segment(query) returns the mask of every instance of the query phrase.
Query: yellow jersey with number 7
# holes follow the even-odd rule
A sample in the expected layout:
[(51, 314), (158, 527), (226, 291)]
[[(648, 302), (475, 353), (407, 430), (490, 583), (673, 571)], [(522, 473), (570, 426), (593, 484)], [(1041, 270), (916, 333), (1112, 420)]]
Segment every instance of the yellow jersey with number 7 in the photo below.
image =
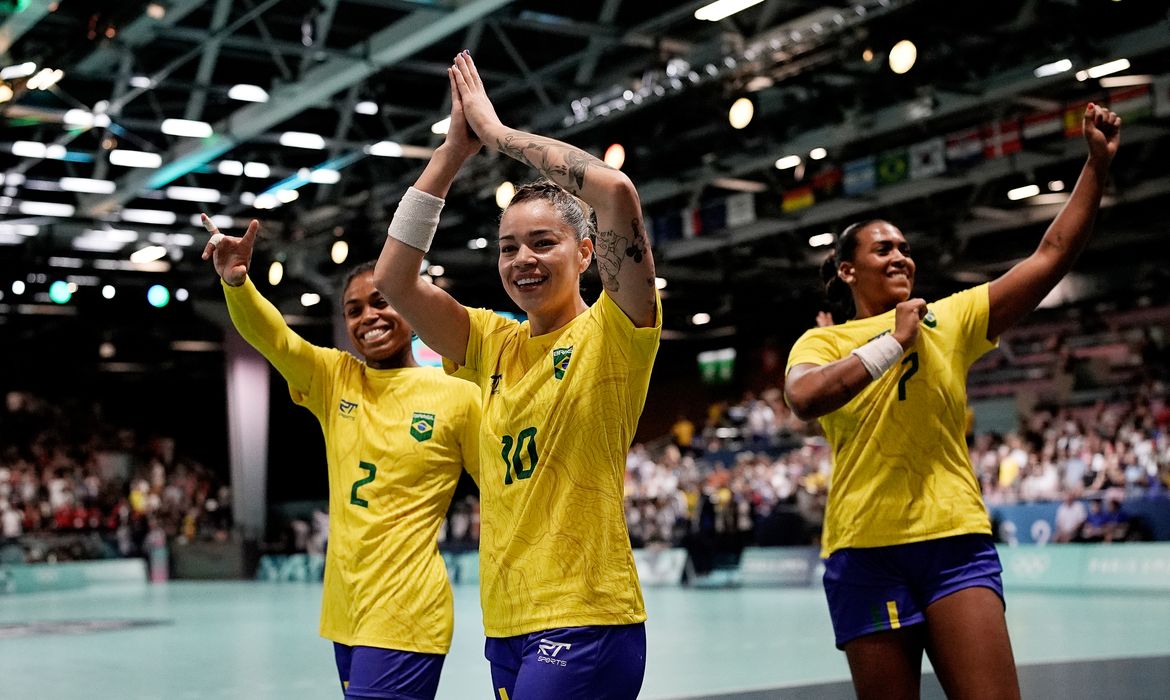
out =
[[(321, 636), (341, 644), (437, 654), (448, 652), (453, 630), (453, 601), (446, 567), (437, 546), (437, 537), (463, 467), (477, 477), (480, 413), (477, 387), (431, 368), (374, 369), (344, 351), (313, 346), (287, 327), (278, 311), (262, 297), (249, 279), (242, 287), (223, 286), (232, 319), (244, 338), (261, 352), (286, 379), (293, 401), (311, 411), (319, 420), (325, 439), (329, 489), (329, 527), (320, 628)], [(281, 465), (273, 465), (269, 479), (282, 479)]]
[(631, 624), (646, 620), (643, 600), (625, 521), (623, 500), (626, 457), (644, 404), (661, 331), (661, 306), (656, 327), (637, 328), (604, 291), (597, 302), (559, 330), (532, 338), (529, 326), (482, 309), (468, 309), (471, 325), (465, 366), (457, 369), (448, 362), (447, 370), (476, 381), (482, 391), (483, 413), (479, 486), (481, 494), (480, 585), (486, 635), (505, 637), (564, 627)]
[[(822, 556), (827, 556), (838, 549), (887, 546), (971, 533), (991, 534), (990, 523), (965, 442), (967, 373), (973, 362), (997, 345), (986, 338), (988, 323), (988, 285), (980, 285), (929, 304), (914, 345), (905, 352), (899, 363), (866, 387), (845, 406), (819, 419), (833, 453), (833, 471), (822, 537)], [(824, 365), (848, 357), (852, 350), (894, 329), (895, 310), (878, 315), (805, 332), (791, 349), (786, 371), (799, 364)]]

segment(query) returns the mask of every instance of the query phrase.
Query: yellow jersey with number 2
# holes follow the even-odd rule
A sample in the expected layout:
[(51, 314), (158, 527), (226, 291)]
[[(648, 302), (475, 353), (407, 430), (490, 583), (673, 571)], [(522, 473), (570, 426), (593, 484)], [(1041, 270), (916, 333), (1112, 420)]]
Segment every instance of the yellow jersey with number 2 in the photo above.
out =
[(637, 328), (604, 291), (597, 302), (562, 328), (539, 337), (530, 337), (530, 326), (482, 309), (468, 309), (471, 328), (464, 367), (448, 364), (448, 371), (474, 380), (481, 387), (484, 417), (481, 438), (481, 599), (487, 636), (506, 637), (563, 627), (631, 624), (644, 621), (646, 615), (624, 515), (623, 496), (626, 457), (644, 404), (661, 331), (661, 306), (656, 327)]
[[(248, 280), (241, 288), (223, 284), (231, 318), (243, 337), (267, 358), (287, 381), (294, 402), (309, 409), (319, 421), (325, 438), (329, 488), (329, 528), (320, 629), (321, 636), (341, 644), (437, 654), (448, 652), (453, 630), (453, 601), (446, 568), (437, 546), (437, 536), (463, 467), (476, 477), (480, 415), (478, 390), (469, 383), (448, 377), (438, 368), (373, 369), (346, 352), (312, 345), (289, 329), (281, 315)], [(273, 465), (269, 478), (281, 479), (281, 465)]]
[[(997, 345), (986, 338), (989, 310), (987, 284), (930, 303), (914, 345), (904, 353), (900, 362), (869, 385), (843, 407), (819, 419), (833, 452), (833, 472), (822, 538), (823, 557), (839, 549), (886, 546), (972, 533), (991, 534), (990, 524), (965, 441), (967, 371), (976, 360)], [(883, 314), (805, 332), (791, 350), (786, 371), (799, 364), (825, 365), (849, 356), (850, 351), (894, 329), (895, 310)]]

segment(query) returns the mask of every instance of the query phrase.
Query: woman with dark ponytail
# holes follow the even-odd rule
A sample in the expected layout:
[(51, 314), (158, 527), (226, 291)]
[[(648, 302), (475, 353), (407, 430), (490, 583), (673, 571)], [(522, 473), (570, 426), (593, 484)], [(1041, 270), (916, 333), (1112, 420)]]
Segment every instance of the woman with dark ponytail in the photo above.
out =
[(928, 304), (912, 295), (916, 266), (900, 229), (883, 220), (864, 221), (846, 228), (821, 272), (830, 301), (845, 302), (846, 323), (808, 330), (793, 347), (788, 362), (785, 397), (798, 418), (819, 420), (834, 453), (834, 469), (823, 531), (824, 583), (838, 648), (845, 650), (858, 698), (918, 698), (924, 650), (949, 698), (1019, 698), (1019, 689), (1004, 612), (1001, 568), (987, 515), (965, 443), (966, 374), (973, 362), (996, 346), (998, 337), (1034, 309), (1067, 272), (1090, 238), (1110, 164), (1118, 148), (1120, 120), (1113, 112), (1090, 104), (1082, 120), (1089, 155), (1073, 193), (1044, 236), (1036, 252), (996, 280)]

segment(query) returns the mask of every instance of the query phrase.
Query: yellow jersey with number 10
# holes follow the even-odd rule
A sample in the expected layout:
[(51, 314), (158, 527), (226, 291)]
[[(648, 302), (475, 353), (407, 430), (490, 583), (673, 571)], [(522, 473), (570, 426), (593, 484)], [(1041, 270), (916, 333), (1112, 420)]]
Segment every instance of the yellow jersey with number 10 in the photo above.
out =
[(597, 302), (559, 330), (531, 338), (529, 326), (482, 309), (468, 309), (471, 325), (465, 367), (447, 370), (472, 379), (481, 387), (484, 419), (481, 435), (481, 599), (487, 636), (505, 637), (562, 627), (632, 624), (646, 620), (643, 601), (625, 521), (623, 501), (625, 461), (644, 404), (661, 330), (661, 306), (656, 327), (637, 328), (604, 291)]
[[(453, 601), (446, 568), (437, 546), (437, 536), (463, 467), (476, 477), (480, 416), (478, 390), (469, 383), (445, 376), (439, 368), (374, 369), (344, 351), (313, 346), (287, 327), (278, 311), (264, 299), (249, 280), (239, 288), (224, 285), (229, 311), (242, 336), (265, 356), (288, 382), (292, 401), (310, 410), (319, 421), (325, 438), (329, 491), (329, 527), (320, 628), (321, 636), (341, 644), (437, 654), (448, 652), (453, 630)], [(282, 478), (281, 465), (274, 465), (270, 479)]]
[[(930, 303), (915, 344), (904, 353), (900, 363), (872, 382), (845, 406), (819, 419), (833, 452), (833, 472), (822, 538), (823, 557), (841, 548), (888, 546), (964, 534), (992, 532), (965, 441), (967, 371), (976, 360), (997, 345), (986, 338), (989, 311), (987, 284)], [(799, 364), (824, 365), (848, 357), (852, 350), (894, 329), (895, 310), (883, 314), (805, 332), (791, 350), (786, 371)]]

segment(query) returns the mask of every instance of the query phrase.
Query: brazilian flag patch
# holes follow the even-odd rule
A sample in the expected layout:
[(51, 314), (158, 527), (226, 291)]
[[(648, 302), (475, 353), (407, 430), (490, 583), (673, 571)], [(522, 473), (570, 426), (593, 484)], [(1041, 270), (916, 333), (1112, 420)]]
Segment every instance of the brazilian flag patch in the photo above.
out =
[(435, 419), (435, 415), (430, 413), (415, 412), (413, 415), (410, 430), (411, 436), (417, 441), (422, 442), (430, 439), (433, 434)]
[(934, 312), (928, 310), (927, 314), (923, 317), (922, 321), (925, 326), (932, 329), (936, 327), (938, 323), (937, 318), (933, 313)]
[(573, 347), (571, 346), (566, 348), (556, 348), (552, 350), (552, 355), (554, 378), (558, 380), (562, 380), (569, 366)]

